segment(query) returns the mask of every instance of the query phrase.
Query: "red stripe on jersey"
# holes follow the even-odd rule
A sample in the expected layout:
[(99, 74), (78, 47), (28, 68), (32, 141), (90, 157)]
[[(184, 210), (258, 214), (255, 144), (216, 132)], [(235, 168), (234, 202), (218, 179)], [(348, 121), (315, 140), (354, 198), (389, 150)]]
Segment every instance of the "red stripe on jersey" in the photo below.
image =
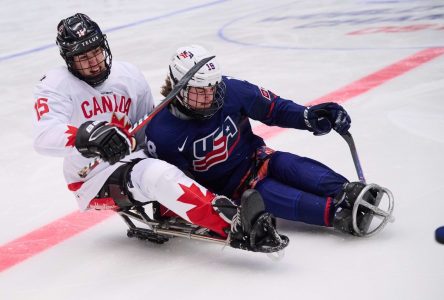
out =
[(273, 101), (271, 104), (269, 111), (267, 114), (266, 118), (270, 118), (273, 112), (275, 106), (275, 102)]

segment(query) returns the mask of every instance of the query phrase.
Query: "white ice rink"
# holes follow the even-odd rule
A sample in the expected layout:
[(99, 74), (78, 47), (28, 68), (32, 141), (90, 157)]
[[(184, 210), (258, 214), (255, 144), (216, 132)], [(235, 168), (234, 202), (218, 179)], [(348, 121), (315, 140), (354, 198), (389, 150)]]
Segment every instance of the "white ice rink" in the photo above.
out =
[[(33, 240), (25, 237), (76, 211), (78, 205), (64, 183), (61, 159), (39, 156), (32, 149), (33, 88), (47, 70), (64, 63), (55, 46), (56, 26), (60, 19), (78, 12), (86, 13), (101, 25), (107, 34), (114, 60), (129, 61), (140, 68), (151, 85), (155, 98), (161, 100), (159, 89), (165, 76), (170, 55), (178, 46), (191, 43), (203, 44), (216, 53), (225, 73), (264, 86), (281, 96), (304, 104), (332, 93), (346, 100), (343, 104), (352, 116), (352, 130), (367, 180), (388, 187), (394, 193), (396, 222), (388, 225), (383, 233), (368, 239), (349, 237), (330, 230), (282, 220), (278, 221), (279, 229), (292, 239), (282, 260), (275, 263), (262, 254), (250, 253), (212, 244), (176, 238), (161, 246), (127, 238), (125, 224), (115, 215), (80, 233), (0, 271), (0, 299), (162, 299), (343, 299), (366, 300), (401, 299), (444, 300), (444, 246), (434, 242), (434, 229), (444, 224), (444, 101), (444, 1), (406, 1), (264, 1), (185, 0), (141, 1), (117, 0), (85, 1), (22, 1), (2, 0), (0, 12), (0, 192), (0, 262), (12, 259), (14, 255), (6, 250), (12, 244), (18, 256), (49, 242), (45, 239)], [(266, 139), (269, 146), (318, 159), (352, 180), (357, 178), (347, 144), (336, 133), (317, 138), (305, 131), (287, 130)], [(74, 223), (63, 225), (69, 229), (81, 225)], [(25, 241), (17, 247), (16, 239)]]

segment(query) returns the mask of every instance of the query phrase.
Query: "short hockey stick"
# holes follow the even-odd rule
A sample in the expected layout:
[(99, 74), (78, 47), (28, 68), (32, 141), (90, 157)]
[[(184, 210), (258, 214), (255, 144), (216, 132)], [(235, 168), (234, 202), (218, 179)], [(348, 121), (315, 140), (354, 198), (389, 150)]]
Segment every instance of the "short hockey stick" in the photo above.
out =
[(341, 135), (342, 137), (347, 143), (350, 149), (355, 167), (358, 177), (361, 182), (365, 184), (366, 182), (358, 155), (354, 141), (352, 136), (350, 132), (346, 132), (345, 134)]
[[(129, 133), (133, 135), (136, 133), (153, 119), (156, 114), (158, 113), (171, 102), (182, 89), (186, 87), (187, 84), (196, 73), (208, 62), (216, 56), (211, 56), (201, 60), (192, 67), (182, 78), (174, 87), (173, 89), (161, 103), (150, 113), (146, 115), (138, 121), (129, 129)], [(103, 161), (101, 158), (97, 157), (97, 158), (79, 171), (78, 174), (81, 178), (85, 178), (93, 169)]]
[[(390, 190), (375, 184), (368, 184), (359, 194), (352, 210), (353, 222), (353, 229), (358, 236), (364, 236), (369, 237), (382, 230), (388, 222), (394, 222), (395, 218), (393, 217), (394, 201), (393, 195)], [(356, 148), (352, 135), (348, 131), (345, 134), (341, 135), (349, 146), (350, 150), (358, 177), (361, 183), (366, 184), (366, 182)], [(361, 229), (357, 223), (357, 213), (360, 206), (364, 206), (373, 211), (373, 215), (381, 217), (384, 220), (374, 228), (370, 230), (370, 226), (373, 218), (372, 216), (366, 220), (366, 224), (361, 224)], [(364, 198), (364, 195), (372, 189), (378, 191), (378, 194), (373, 204), (368, 203)], [(387, 210), (383, 210), (378, 207), (384, 194), (388, 196), (388, 206)]]

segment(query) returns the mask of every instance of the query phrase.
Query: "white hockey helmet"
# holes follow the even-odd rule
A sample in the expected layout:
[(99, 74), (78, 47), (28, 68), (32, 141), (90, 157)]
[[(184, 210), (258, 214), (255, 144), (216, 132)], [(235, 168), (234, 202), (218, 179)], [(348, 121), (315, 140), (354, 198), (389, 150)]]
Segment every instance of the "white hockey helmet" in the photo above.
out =
[[(188, 83), (187, 87), (178, 94), (176, 104), (180, 111), (190, 117), (200, 119), (207, 119), (211, 117), (222, 107), (225, 93), (225, 85), (222, 80), (222, 73), (217, 59), (213, 58), (194, 75)], [(169, 67), (169, 76), (173, 86), (198, 62), (203, 59), (212, 55), (208, 50), (197, 44), (178, 48), (172, 58)], [(211, 87), (213, 91), (212, 104), (203, 108), (198, 108), (190, 103), (189, 98), (190, 87), (201, 88)]]

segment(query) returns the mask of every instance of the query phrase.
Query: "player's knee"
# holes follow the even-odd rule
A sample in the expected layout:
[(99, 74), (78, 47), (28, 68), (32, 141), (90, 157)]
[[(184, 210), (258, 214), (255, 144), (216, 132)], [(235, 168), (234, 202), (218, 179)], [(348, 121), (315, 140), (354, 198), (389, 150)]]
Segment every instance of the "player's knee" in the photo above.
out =
[(164, 161), (155, 159), (149, 159), (145, 161), (143, 167), (144, 169), (143, 176), (145, 180), (149, 179), (153, 180), (154, 179), (158, 181), (161, 180), (171, 180), (179, 175), (184, 174), (177, 167)]
[(131, 180), (133, 185), (137, 186), (142, 189), (148, 194), (152, 194), (156, 188), (163, 183), (167, 182), (176, 181), (176, 179), (180, 177), (185, 176), (183, 172), (176, 167), (164, 161), (156, 159), (145, 159), (135, 165), (131, 174)]

